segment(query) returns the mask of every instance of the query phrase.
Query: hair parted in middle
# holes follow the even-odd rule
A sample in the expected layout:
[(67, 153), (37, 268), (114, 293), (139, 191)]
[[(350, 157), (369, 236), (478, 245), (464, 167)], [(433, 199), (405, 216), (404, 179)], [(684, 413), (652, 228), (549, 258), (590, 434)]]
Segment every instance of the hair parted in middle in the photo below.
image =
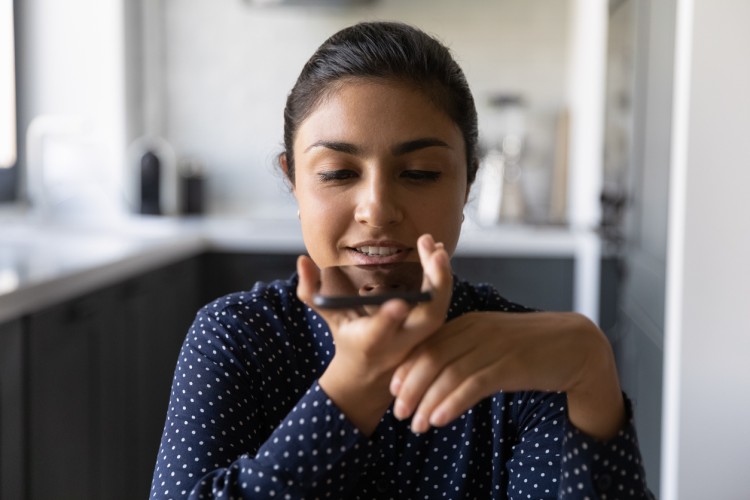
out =
[(475, 103), (463, 72), (444, 44), (415, 27), (395, 22), (363, 22), (341, 30), (324, 42), (306, 63), (287, 99), (284, 115), (284, 144), (288, 179), (293, 185), (295, 180), (293, 141), (300, 124), (313, 112), (323, 99), (348, 81), (355, 79), (374, 79), (391, 80), (413, 86), (424, 94), (459, 127), (465, 143), (468, 186), (474, 182), (478, 166), (478, 129)]

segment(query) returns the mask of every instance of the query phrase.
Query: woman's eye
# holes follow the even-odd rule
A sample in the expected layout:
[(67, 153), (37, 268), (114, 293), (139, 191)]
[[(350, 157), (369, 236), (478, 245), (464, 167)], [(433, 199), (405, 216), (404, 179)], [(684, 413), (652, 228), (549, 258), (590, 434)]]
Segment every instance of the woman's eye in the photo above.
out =
[(318, 177), (321, 182), (325, 182), (340, 181), (347, 180), (356, 177), (357, 173), (351, 170), (346, 170), (343, 169), (339, 170), (335, 170), (319, 172)]
[(440, 177), (441, 173), (437, 171), (411, 170), (407, 170), (402, 173), (402, 176), (410, 180), (421, 181), (435, 181)]

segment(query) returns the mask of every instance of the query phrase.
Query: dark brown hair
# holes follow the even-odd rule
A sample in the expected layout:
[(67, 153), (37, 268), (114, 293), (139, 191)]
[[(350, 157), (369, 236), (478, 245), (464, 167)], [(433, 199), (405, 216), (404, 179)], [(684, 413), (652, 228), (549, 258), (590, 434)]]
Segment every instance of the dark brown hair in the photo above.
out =
[(301, 123), (329, 93), (338, 89), (337, 85), (348, 79), (361, 78), (390, 79), (412, 85), (425, 93), (437, 107), (446, 113), (460, 129), (465, 142), (468, 186), (474, 181), (478, 165), (477, 146), (478, 139), (477, 116), (474, 100), (463, 72), (445, 45), (417, 28), (402, 23), (388, 22), (365, 22), (343, 29), (326, 40), (306, 63), (287, 99), (284, 115), (284, 143), (287, 168), (286, 174), (290, 182), (294, 183), (295, 177), (293, 147), (294, 137)]

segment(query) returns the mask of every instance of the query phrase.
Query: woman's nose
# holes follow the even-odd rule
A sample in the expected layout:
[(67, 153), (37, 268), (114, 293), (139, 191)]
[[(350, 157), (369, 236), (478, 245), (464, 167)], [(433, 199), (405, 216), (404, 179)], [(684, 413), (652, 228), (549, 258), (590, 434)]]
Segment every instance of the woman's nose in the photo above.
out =
[(358, 197), (357, 204), (355, 211), (355, 220), (360, 223), (370, 225), (374, 227), (385, 227), (400, 222), (403, 218), (403, 213), (395, 190), (395, 186), (390, 186), (386, 180), (381, 178), (374, 178), (368, 182), (363, 183), (362, 189)]

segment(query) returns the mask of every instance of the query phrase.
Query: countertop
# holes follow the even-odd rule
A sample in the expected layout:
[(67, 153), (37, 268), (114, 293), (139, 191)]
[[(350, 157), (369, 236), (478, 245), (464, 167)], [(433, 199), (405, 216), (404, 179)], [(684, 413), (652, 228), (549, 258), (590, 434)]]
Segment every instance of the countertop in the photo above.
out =
[[(283, 253), (304, 253), (304, 248), (297, 219), (263, 220), (219, 217), (185, 218), (124, 216), (104, 223), (100, 221), (42, 221), (26, 216), (0, 217), (0, 322), (6, 321), (127, 278), (207, 251)], [(591, 235), (576, 233), (560, 227), (501, 226), (490, 228), (479, 228), (466, 224), (455, 255), (567, 257), (580, 260), (590, 245)]]

